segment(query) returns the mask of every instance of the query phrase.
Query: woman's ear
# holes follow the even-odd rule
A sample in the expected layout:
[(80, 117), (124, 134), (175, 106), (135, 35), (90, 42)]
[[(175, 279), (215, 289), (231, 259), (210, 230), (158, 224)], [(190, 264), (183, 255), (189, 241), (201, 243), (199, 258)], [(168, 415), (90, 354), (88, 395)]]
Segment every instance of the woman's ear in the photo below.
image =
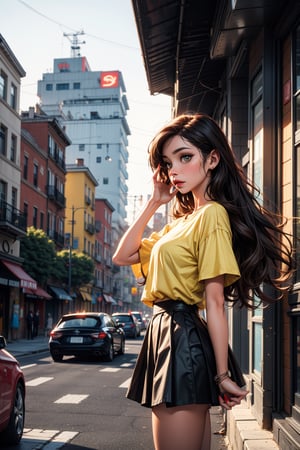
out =
[(212, 170), (213, 169), (217, 166), (220, 160), (220, 155), (218, 151), (214, 149), (214, 150), (211, 151), (207, 159), (208, 164), (208, 168)]

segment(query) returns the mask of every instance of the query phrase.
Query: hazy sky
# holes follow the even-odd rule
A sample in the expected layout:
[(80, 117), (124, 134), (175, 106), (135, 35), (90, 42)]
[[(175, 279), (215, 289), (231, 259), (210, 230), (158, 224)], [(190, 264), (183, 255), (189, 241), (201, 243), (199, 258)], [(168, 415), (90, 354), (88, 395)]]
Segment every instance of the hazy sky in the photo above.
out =
[[(164, 95), (150, 96), (134, 18), (131, 0), (0, 0), (1, 10), (1, 21), (0, 32), (26, 72), (26, 77), (21, 80), (21, 110), (26, 110), (37, 103), (37, 82), (45, 72), (53, 71), (53, 58), (71, 57), (70, 42), (64, 33), (70, 34), (83, 30), (85, 34), (79, 37), (79, 41), (86, 41), (81, 46), (81, 56), (86, 56), (92, 71), (121, 70), (124, 79), (129, 107), (127, 118), (131, 134), (129, 140), (128, 189), (129, 187), (128, 209), (129, 217), (132, 213), (135, 195), (143, 195), (144, 200), (151, 191), (151, 172), (148, 168), (147, 159), (147, 148), (151, 139), (158, 129), (170, 119), (170, 98)], [(136, 213), (140, 206), (136, 201)]]

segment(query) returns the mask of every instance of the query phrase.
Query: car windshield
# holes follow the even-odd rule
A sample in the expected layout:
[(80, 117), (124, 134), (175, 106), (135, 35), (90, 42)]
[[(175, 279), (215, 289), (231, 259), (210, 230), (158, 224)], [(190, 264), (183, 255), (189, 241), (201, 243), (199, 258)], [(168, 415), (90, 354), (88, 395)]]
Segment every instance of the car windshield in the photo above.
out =
[(132, 313), (133, 316), (138, 320), (142, 321), (142, 317), (141, 316), (139, 313)]
[(116, 316), (115, 319), (122, 322), (131, 322), (132, 320), (130, 316), (124, 315), (125, 316), (121, 315), (123, 316)]
[(95, 328), (97, 327), (99, 322), (97, 318), (89, 317), (83, 317), (81, 318), (77, 318), (67, 319), (60, 323), (58, 327), (59, 328), (78, 328), (82, 327)]

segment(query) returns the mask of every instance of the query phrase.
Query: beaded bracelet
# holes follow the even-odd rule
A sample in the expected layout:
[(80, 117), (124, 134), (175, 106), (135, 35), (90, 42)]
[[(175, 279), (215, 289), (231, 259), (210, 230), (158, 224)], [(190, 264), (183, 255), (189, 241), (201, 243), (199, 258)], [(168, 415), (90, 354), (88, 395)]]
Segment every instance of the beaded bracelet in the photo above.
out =
[(229, 372), (227, 371), (225, 372), (215, 376), (214, 379), (214, 380), (218, 385), (222, 383), (226, 378), (229, 378)]

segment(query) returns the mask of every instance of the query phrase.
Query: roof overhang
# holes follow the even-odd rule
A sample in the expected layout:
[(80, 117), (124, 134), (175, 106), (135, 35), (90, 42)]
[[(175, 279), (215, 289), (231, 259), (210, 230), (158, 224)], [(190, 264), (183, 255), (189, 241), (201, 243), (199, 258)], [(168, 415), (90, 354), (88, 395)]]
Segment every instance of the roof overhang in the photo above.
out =
[(263, 0), (211, 0), (207, 1), (191, 0), (161, 0), (157, 2), (150, 0), (132, 0), (133, 7), (150, 93), (154, 95), (159, 93), (172, 96), (174, 100), (174, 116), (182, 113), (200, 111), (212, 115), (222, 92), (220, 81), (225, 73), (226, 58), (235, 55), (238, 51), (240, 46), (257, 34), (262, 25), (271, 23), (278, 16), (286, 0), (271, 1)]

